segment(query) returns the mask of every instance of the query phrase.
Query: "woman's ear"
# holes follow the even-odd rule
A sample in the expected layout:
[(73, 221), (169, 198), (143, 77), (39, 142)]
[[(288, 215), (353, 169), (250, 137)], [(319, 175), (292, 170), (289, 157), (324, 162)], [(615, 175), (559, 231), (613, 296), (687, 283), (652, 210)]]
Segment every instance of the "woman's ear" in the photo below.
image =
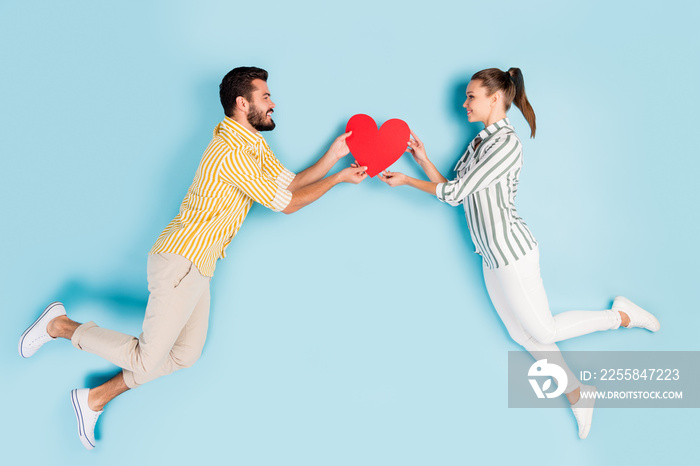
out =
[(503, 97), (501, 91), (497, 91), (499, 92), (495, 92), (490, 98), (490, 102), (492, 108), (493, 107), (497, 105), (502, 99)]

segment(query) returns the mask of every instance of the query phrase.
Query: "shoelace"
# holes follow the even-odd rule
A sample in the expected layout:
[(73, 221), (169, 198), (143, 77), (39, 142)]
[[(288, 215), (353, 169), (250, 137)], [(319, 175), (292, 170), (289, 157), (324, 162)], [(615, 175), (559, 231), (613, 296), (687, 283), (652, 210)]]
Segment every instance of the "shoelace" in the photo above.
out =
[(580, 416), (579, 411), (581, 408), (577, 408), (572, 406), (572, 410), (574, 414), (576, 419), (579, 426), (581, 425), (581, 420)]
[(46, 334), (40, 335), (38, 336), (30, 342), (27, 345), (31, 347), (34, 346), (38, 343), (40, 343), (39, 347), (40, 346), (47, 341), (53, 340), (55, 338), (52, 338), (47, 332)]
[(103, 411), (96, 412), (91, 410), (92, 422), (93, 432), (94, 430), (94, 428), (99, 417), (102, 413)]

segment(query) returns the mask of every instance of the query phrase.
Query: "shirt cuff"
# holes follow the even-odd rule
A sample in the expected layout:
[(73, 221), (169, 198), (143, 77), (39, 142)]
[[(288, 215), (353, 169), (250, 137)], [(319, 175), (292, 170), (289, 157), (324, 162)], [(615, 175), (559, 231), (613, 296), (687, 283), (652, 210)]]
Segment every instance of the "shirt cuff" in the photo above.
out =
[(444, 181), (443, 183), (438, 183), (436, 186), (436, 190), (435, 194), (438, 200), (439, 200), (442, 202), (446, 202), (443, 196), (442, 197), (443, 190), (443, 186), (445, 185)]
[(289, 204), (292, 198), (292, 193), (285, 189), (281, 187), (277, 189), (275, 196), (272, 201), (271, 206), (272, 210), (276, 212), (280, 212), (284, 210)]
[(279, 175), (278, 175), (276, 179), (276, 183), (280, 188), (285, 189), (290, 185), (294, 178), (295, 178), (296, 174), (285, 168), (283, 168)]

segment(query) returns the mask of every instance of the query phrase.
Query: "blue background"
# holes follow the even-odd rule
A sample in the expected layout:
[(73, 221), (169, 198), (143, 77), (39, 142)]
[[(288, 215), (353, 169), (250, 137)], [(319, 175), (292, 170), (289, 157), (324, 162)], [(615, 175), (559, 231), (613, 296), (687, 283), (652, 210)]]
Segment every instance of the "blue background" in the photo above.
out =
[[(462, 212), (410, 188), (391, 189), (376, 179), (335, 188), (316, 203), (289, 217), (255, 206), (215, 274), (209, 336), (202, 359), (192, 368), (157, 380), (114, 400), (98, 422), (98, 448), (90, 453), (80, 445), (68, 393), (72, 388), (91, 386), (116, 373), (113, 366), (60, 340), (27, 361), (17, 356), (17, 338), (49, 301), (63, 300), (73, 318), (138, 335), (146, 299), (145, 256), (161, 230), (176, 213), (221, 113), (217, 87), (224, 74), (237, 65), (255, 65), (268, 69), (278, 128), (264, 136), (287, 167), (298, 172), (317, 159), (354, 113), (368, 113), (380, 122), (401, 117), (420, 135), (437, 167), (446, 175), (480, 126), (468, 123), (461, 105), (468, 77), (481, 68), (520, 66), (538, 120), (537, 138), (531, 141), (525, 121), (515, 107), (509, 115), (524, 142), (525, 158), (518, 207), (540, 243), (544, 279), (553, 311), (608, 308), (616, 294), (626, 295), (657, 314), (663, 325), (658, 335), (639, 330), (599, 333), (560, 343), (564, 350), (699, 350), (697, 212), (698, 153), (693, 112), (698, 106), (699, 7), (691, 2), (430, 1), (418, 5), (360, 0), (337, 5), (326, 1), (268, 2), (25, 1), (0, 2), (0, 161), (2, 210), (0, 359), (3, 408), (0, 440), (7, 465), (21, 462), (65, 464), (124, 464), (349, 465), (588, 464), (688, 462), (693, 455), (698, 413), (691, 409), (599, 409), (587, 441), (577, 439), (575, 420), (569, 409), (507, 409), (507, 351), (516, 349), (491, 306)], [(393, 168), (420, 175), (408, 157)], [(269, 264), (281, 264), (283, 272), (269, 277)]]

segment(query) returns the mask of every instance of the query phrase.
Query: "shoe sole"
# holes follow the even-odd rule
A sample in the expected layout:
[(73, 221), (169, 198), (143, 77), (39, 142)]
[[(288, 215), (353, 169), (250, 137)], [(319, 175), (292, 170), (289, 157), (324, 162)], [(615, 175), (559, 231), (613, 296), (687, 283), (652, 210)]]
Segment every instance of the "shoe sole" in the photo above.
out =
[[(583, 432), (583, 436), (581, 436), (579, 437), (583, 440), (587, 438), (590, 432), (592, 425), (592, 420), (593, 416), (591, 413), (591, 418), (586, 430)], [(590, 407), (591, 410), (593, 410), (595, 406), (595, 399), (594, 397), (593, 406)]]
[(79, 402), (77, 398), (77, 390), (71, 390), (71, 400), (76, 417), (78, 425), (78, 431), (80, 440), (84, 447), (90, 450), (95, 448), (95, 445), (92, 444), (87, 437), (85, 431), (84, 422)]
[(22, 348), (24, 340), (27, 335), (47, 313), (57, 305), (64, 305), (60, 302), (54, 302), (49, 304), (40, 317), (35, 320), (33, 324), (24, 331), (20, 338), (18, 346), (18, 352), (22, 358), (28, 358), (32, 356), (25, 356), (22, 352)]
[(585, 431), (578, 437), (583, 440), (587, 438), (590, 432), (592, 426), (593, 410), (594, 409), (596, 400), (595, 393), (597, 393), (597, 387), (593, 387), (593, 388), (594, 389), (589, 391), (594, 394), (592, 398), (593, 402), (589, 409), (591, 409), (591, 418), (589, 423)]

